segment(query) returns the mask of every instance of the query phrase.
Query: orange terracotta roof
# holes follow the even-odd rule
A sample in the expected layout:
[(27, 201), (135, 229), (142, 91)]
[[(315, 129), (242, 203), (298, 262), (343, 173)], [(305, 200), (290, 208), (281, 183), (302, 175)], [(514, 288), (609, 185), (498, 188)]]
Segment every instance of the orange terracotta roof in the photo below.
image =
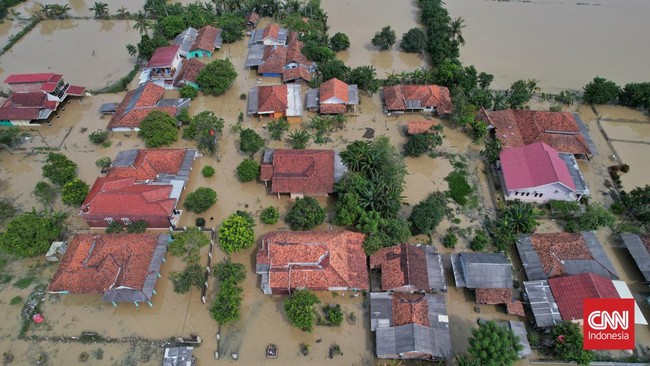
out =
[(252, 13), (249, 13), (246, 19), (246, 23), (256, 24), (258, 21), (260, 16), (259, 14), (255, 12), (250, 12)]
[(296, 63), (304, 65), (309, 65), (313, 63), (301, 52), (304, 45), (304, 43), (296, 39), (292, 39), (292, 40), (288, 42), (285, 64)]
[(131, 167), (111, 167), (106, 177), (117, 178), (134, 178), (138, 181), (151, 180), (155, 180), (159, 174), (166, 174), (175, 175), (179, 173), (186, 153), (185, 149), (140, 149)]
[(382, 291), (388, 291), (405, 286), (412, 286), (415, 291), (428, 291), (432, 289), (429, 285), (428, 272), (425, 252), (423, 248), (407, 244), (400, 244), (395, 246), (383, 248), (370, 257), (370, 269), (381, 269), (381, 287)]
[(439, 120), (422, 120), (418, 121), (408, 121), (406, 128), (406, 133), (410, 135), (425, 133), (434, 133), (432, 127), (439, 124)]
[(287, 85), (267, 85), (258, 87), (258, 112), (285, 112), (288, 106), (287, 95)]
[(431, 327), (428, 316), (428, 302), (426, 294), (404, 293), (395, 292), (391, 294), (392, 310), (392, 322), (393, 326), (399, 326), (409, 324), (415, 324), (427, 327)]
[(436, 85), (398, 85), (394, 86), (387, 86), (383, 88), (385, 106), (388, 111), (402, 111), (407, 109), (407, 103), (410, 101), (418, 101), (421, 108), (428, 107), (435, 107), (438, 114), (445, 114), (449, 113), (453, 110), (453, 106), (448, 88)]
[(347, 231), (307, 231), (303, 232), (285, 231), (277, 231), (266, 234), (262, 240), (262, 245), (256, 256), (257, 265), (269, 265), (269, 285), (272, 289), (305, 288), (315, 290), (325, 290), (332, 288), (369, 289), (368, 274), (366, 266), (366, 258), (362, 245), (365, 238), (364, 234)]
[(508, 288), (480, 288), (475, 290), (476, 302), (480, 304), (508, 304), (512, 302), (512, 289)]
[(149, 270), (154, 251), (158, 242), (159, 234), (79, 234), (74, 236), (68, 243), (67, 249), (59, 266), (48, 287), (48, 291), (54, 292), (67, 291), (71, 293), (102, 293), (114, 288), (123, 287), (142, 290)]
[(173, 117), (176, 113), (176, 107), (171, 106), (163, 107), (157, 107), (157, 104), (163, 96), (165, 89), (162, 87), (149, 82), (138, 87), (137, 89), (129, 91), (117, 107), (116, 112), (111, 119), (107, 127), (110, 129), (118, 127), (126, 127), (133, 128), (138, 127), (141, 122), (151, 111), (158, 110), (164, 112)]
[(309, 70), (303, 66), (299, 66), (299, 67), (291, 69), (284, 70), (283, 75), (283, 81), (285, 82), (290, 81), (294, 81), (300, 79), (305, 80), (303, 81), (309, 82), (313, 77)]
[(543, 142), (552, 147), (560, 153), (585, 154), (592, 154), (572, 114), (568, 112), (558, 112), (527, 110), (516, 110), (488, 111), (483, 110), (478, 114), (496, 129), (496, 137), (500, 140), (504, 148), (511, 148), (524, 146), (537, 142)]
[(101, 177), (97, 178), (83, 204), (81, 210), (82, 217), (86, 215), (101, 215), (114, 218), (142, 216), (148, 215), (153, 216), (169, 216), (176, 206), (176, 199), (170, 197), (173, 187), (172, 185), (147, 184), (137, 184), (135, 178)]
[(582, 234), (576, 233), (558, 232), (560, 233), (543, 233), (530, 235), (532, 246), (539, 258), (544, 272), (549, 277), (554, 277), (561, 276), (566, 274), (563, 262), (566, 260), (592, 260), (594, 259), (588, 246)]
[[(334, 156), (335, 154), (333, 150), (307, 150), (285, 149), (276, 149), (273, 153), (273, 160), (271, 164), (262, 164), (263, 171), (261, 176), (263, 180), (271, 180), (271, 191), (274, 193), (300, 193), (308, 195), (312, 195), (316, 194), (323, 195), (328, 194), (333, 192), (334, 180)], [(269, 168), (264, 167), (269, 165), (272, 165), (272, 173), (269, 179)]]
[(214, 43), (221, 30), (209, 25), (206, 25), (198, 30), (196, 38), (189, 51), (202, 50), (213, 52), (215, 48)]
[(200, 72), (206, 65), (197, 58), (192, 58), (184, 61), (177, 77), (175, 81), (175, 84), (181, 81), (188, 81), (196, 83), (197, 76)]
[(321, 104), (319, 108), (319, 113), (324, 114), (342, 114), (347, 112), (347, 108), (346, 105), (342, 104)]
[(262, 64), (258, 66), (258, 73), (262, 74), (269, 73), (283, 73), (286, 60), (287, 48), (282, 46), (265, 46), (263, 55), (262, 60), (263, 60)]
[(299, 40), (299, 36), (298, 32), (293, 31), (289, 31), (288, 35), (287, 36), (287, 44), (291, 44), (292, 42), (297, 41)]
[(339, 100), (344, 104), (348, 103), (349, 99), (348, 92), (348, 84), (336, 78), (333, 78), (321, 84), (320, 89), (320, 97), (321, 109), (324, 102), (334, 98)]
[(275, 39), (278, 39), (279, 35), (279, 32), (280, 28), (278, 24), (272, 23), (271, 23), (264, 29), (263, 33), (263, 37), (264, 39), (268, 37)]
[(510, 314), (525, 317), (525, 312), (523, 304), (521, 301), (511, 301), (506, 303), (507, 313)]

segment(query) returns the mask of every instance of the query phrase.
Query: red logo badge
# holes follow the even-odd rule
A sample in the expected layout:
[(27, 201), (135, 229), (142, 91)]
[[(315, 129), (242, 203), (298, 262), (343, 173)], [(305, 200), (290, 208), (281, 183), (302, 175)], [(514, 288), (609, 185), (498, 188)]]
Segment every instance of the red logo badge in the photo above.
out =
[(585, 299), (583, 303), (583, 325), (584, 349), (591, 350), (630, 350), (635, 348), (634, 335), (634, 323), (635, 303), (633, 299)]

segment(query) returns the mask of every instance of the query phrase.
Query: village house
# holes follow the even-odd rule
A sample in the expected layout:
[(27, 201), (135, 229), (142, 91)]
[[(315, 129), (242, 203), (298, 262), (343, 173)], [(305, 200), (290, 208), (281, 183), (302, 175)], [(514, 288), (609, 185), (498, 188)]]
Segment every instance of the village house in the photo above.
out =
[(152, 298), (155, 293), (155, 285), (160, 275), (161, 264), (165, 261), (164, 256), (171, 238), (169, 234), (90, 234), (78, 234), (68, 241), (68, 247), (47, 289), (48, 293), (67, 294), (102, 294), (103, 301), (110, 302), (115, 306), (120, 302), (133, 302), (137, 307), (141, 303), (147, 303), (152, 306)]
[(385, 359), (447, 360), (453, 356), (449, 326), (449, 318), (447, 314), (445, 296), (440, 294), (429, 294), (394, 292), (370, 292), (371, 331), (375, 333), (376, 357)]
[(255, 44), (251, 46), (245, 65), (248, 69), (257, 68), (257, 73), (265, 77), (282, 77), (283, 82), (309, 82), (313, 77), (313, 73), (316, 68), (316, 64), (305, 57), (301, 51), (304, 45), (298, 38), (297, 32), (291, 32), (287, 38), (287, 45), (271, 45)]
[(503, 149), (520, 147), (539, 142), (543, 142), (554, 149), (559, 153), (565, 153), (572, 154), (581, 159), (589, 159), (596, 151), (595, 146), (591, 140), (586, 127), (577, 114), (572, 114), (568, 112), (558, 112), (527, 110), (512, 110), (490, 111), (481, 108), (477, 117), (486, 122), (494, 135), (501, 142)]
[(413, 245), (404, 243), (395, 246), (382, 248), (370, 257), (370, 270), (380, 272), (381, 283), (379, 287), (381, 291), (411, 292), (426, 292), (447, 291), (447, 287), (441, 255), (436, 253), (432, 246)]
[(179, 46), (179, 55), (184, 58), (189, 59), (199, 57), (206, 57), (210, 58), (213, 55), (214, 51), (220, 49), (223, 41), (221, 33), (221, 29), (216, 28), (210, 25), (206, 25), (197, 31), (195, 28), (190, 27), (174, 38), (174, 44)]
[(198, 31), (194, 27), (189, 27), (179, 34), (174, 38), (174, 44), (179, 46), (179, 55), (184, 58), (188, 58), (188, 54), (190, 50), (196, 39)]
[(607, 278), (618, 279), (616, 270), (605, 252), (603, 247), (597, 238), (594, 232), (586, 231), (578, 233), (559, 232), (555, 233), (539, 233), (519, 236), (516, 247), (528, 281), (539, 280), (544, 280), (548, 278), (585, 273), (593, 273)]
[(307, 289), (317, 291), (326, 291), (369, 290), (369, 284), (365, 253), (362, 245), (365, 238), (365, 234), (348, 231), (276, 231), (264, 235), (256, 256), (256, 273), (261, 276), (261, 288), (264, 294), (288, 294), (297, 289)]
[(200, 87), (197, 81), (198, 75), (205, 66), (207, 65), (195, 58), (184, 61), (178, 74), (174, 82), (174, 87), (181, 88), (185, 86), (190, 86), (197, 90), (201, 88)]
[(259, 30), (253, 30), (250, 37), (249, 45), (261, 44), (265, 46), (283, 46), (287, 44), (288, 30), (285, 28), (281, 28), (277, 23), (272, 23), (263, 29)]
[[(289, 32), (286, 28), (281, 28), (276, 24), (272, 23), (262, 30), (252, 30), (251, 37), (249, 43), (249, 52), (245, 61), (245, 68), (250, 69), (258, 67), (264, 63), (266, 58), (268, 65), (262, 71), (268, 73), (272, 73), (270, 70), (278, 64), (286, 65), (285, 61), (286, 54), (282, 55), (287, 51), (286, 45), (288, 44)], [(297, 40), (297, 36), (292, 36), (290, 40)], [(274, 74), (278, 74), (277, 70)], [(258, 73), (263, 73), (258, 70)]]
[(543, 142), (537, 142), (532, 144), (514, 148), (506, 148), (501, 151), (497, 167), (505, 200), (519, 200), (527, 202), (544, 203), (550, 200), (569, 201), (579, 202), (585, 196), (589, 196), (589, 190), (573, 154), (564, 153), (560, 154), (554, 149)]
[(137, 89), (129, 91), (120, 103), (104, 109), (105, 113), (112, 113), (113, 115), (107, 127), (107, 129), (117, 132), (139, 131), (139, 125), (147, 116), (151, 111), (158, 110), (174, 117), (184, 108), (189, 107), (190, 103), (190, 98), (166, 99), (162, 99), (165, 89), (151, 82), (148, 82), (140, 85)]
[(60, 105), (70, 96), (84, 96), (86, 87), (71, 85), (63, 80), (63, 75), (51, 73), (38, 73), (34, 74), (11, 74), (4, 81), (10, 88), (12, 93), (0, 104), (0, 126), (38, 126), (40, 122), (47, 121), (53, 113), (55, 114)]
[(266, 85), (253, 87), (249, 93), (247, 104), (247, 115), (252, 116), (278, 118), (285, 117), (289, 123), (299, 123), (302, 119), (302, 95), (300, 85), (294, 84), (286, 84), (284, 85)]
[(140, 84), (150, 81), (167, 89), (173, 89), (173, 83), (182, 64), (182, 60), (180, 56), (180, 45), (171, 45), (157, 48), (149, 60), (140, 77)]
[(306, 105), (308, 110), (325, 114), (341, 114), (349, 112), (357, 112), (357, 108), (359, 103), (359, 94), (357, 85), (349, 85), (337, 78), (333, 78), (323, 83), (322, 83), (319, 89), (308, 89), (306, 97), (307, 101)]
[(419, 120), (417, 121), (408, 121), (404, 129), (405, 133), (410, 136), (418, 134), (429, 133), (431, 134), (436, 132), (433, 127), (440, 125), (440, 120)]
[(266, 184), (271, 183), (271, 192), (278, 195), (288, 193), (293, 198), (307, 196), (326, 196), (334, 191), (334, 184), (340, 180), (347, 170), (338, 153), (332, 150), (284, 149), (266, 149), (264, 153), (261, 168), (260, 179)]
[(628, 250), (632, 258), (636, 264), (644, 279), (645, 284), (650, 285), (650, 234), (640, 234), (624, 233), (619, 235), (624, 245)]
[(197, 150), (171, 149), (124, 150), (118, 154), (106, 176), (97, 178), (81, 207), (80, 215), (91, 228), (106, 227), (116, 221), (124, 225), (129, 225), (136, 221), (145, 221), (148, 228), (156, 228), (165, 229), (176, 226), (183, 210), (176, 210), (178, 200), (189, 177), (193, 162), (197, 155)]
[(245, 25), (248, 27), (254, 28), (256, 27), (259, 20), (260, 16), (257, 12), (253, 11), (247, 15), (247, 16), (245, 20)]
[(435, 85), (396, 85), (394, 86), (387, 86), (383, 87), (383, 96), (385, 113), (403, 113), (407, 112), (426, 113), (434, 113), (441, 116), (451, 113), (453, 109), (449, 89), (446, 87)]

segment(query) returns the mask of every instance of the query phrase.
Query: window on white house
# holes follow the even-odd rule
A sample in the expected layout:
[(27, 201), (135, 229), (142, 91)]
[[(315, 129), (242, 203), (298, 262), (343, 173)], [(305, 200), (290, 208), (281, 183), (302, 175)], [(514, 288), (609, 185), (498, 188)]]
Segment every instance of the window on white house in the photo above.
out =
[(109, 224), (113, 223), (114, 221), (112, 217), (107, 217), (109, 218), (105, 218), (105, 221)]
[(121, 222), (122, 221), (124, 225), (129, 225), (131, 224), (131, 220), (128, 218), (121, 218)]

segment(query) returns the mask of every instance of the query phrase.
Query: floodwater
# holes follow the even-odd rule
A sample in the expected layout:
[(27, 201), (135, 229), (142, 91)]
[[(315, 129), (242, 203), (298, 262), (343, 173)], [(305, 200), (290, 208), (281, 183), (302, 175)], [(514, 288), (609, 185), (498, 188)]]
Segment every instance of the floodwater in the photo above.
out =
[[(12, 8), (15, 10), (20, 12), (22, 17), (33, 15), (38, 12), (41, 8), (40, 4), (47, 5), (57, 4), (61, 5), (67, 3), (71, 9), (68, 13), (70, 16), (77, 17), (87, 17), (94, 16), (94, 12), (89, 10), (95, 2), (90, 0), (71, 0), (67, 1), (53, 0), (31, 0)], [(133, 13), (141, 11), (144, 4), (144, 0), (105, 0), (104, 3), (108, 4), (108, 8), (109, 14), (114, 15), (119, 8), (124, 7), (130, 12)]]
[(97, 89), (114, 83), (127, 74), (133, 68), (135, 59), (129, 56), (125, 47), (126, 43), (136, 44), (139, 40), (139, 33), (133, 29), (131, 21), (105, 20), (47, 20), (41, 22), (0, 58), (0, 79), (4, 80), (9, 74), (22, 73), (54, 72), (63, 74), (67, 82), (77, 85), (82, 85), (92, 89)]
[[(377, 70), (377, 77), (383, 78), (392, 73), (398, 73), (428, 66), (423, 55), (400, 52), (399, 45), (403, 34), (413, 27), (419, 27), (419, 12), (415, 1), (330, 0), (325, 0), (320, 4), (328, 16), (329, 33), (332, 35), (337, 32), (342, 32), (348, 35), (351, 45), (349, 49), (338, 53), (337, 57), (350, 66), (355, 67), (365, 65), (373, 65)], [(391, 50), (382, 51), (371, 45), (371, 40), (376, 32), (389, 24), (396, 33), (397, 41)]]
[(650, 73), (650, 50), (646, 37), (650, 32), (650, 25), (644, 16), (650, 12), (650, 2), (643, 0), (588, 0), (568, 2), (561, 0), (505, 1), (473, 0), (455, 0), (444, 2), (452, 18), (463, 17), (467, 26), (462, 31), (467, 44), (461, 48), (461, 58), (464, 64), (474, 64), (478, 70), (495, 74), (493, 88), (506, 89), (517, 79), (536, 79), (544, 92), (557, 92), (567, 89), (579, 90), (597, 75), (613, 80), (620, 84), (645, 80)]

